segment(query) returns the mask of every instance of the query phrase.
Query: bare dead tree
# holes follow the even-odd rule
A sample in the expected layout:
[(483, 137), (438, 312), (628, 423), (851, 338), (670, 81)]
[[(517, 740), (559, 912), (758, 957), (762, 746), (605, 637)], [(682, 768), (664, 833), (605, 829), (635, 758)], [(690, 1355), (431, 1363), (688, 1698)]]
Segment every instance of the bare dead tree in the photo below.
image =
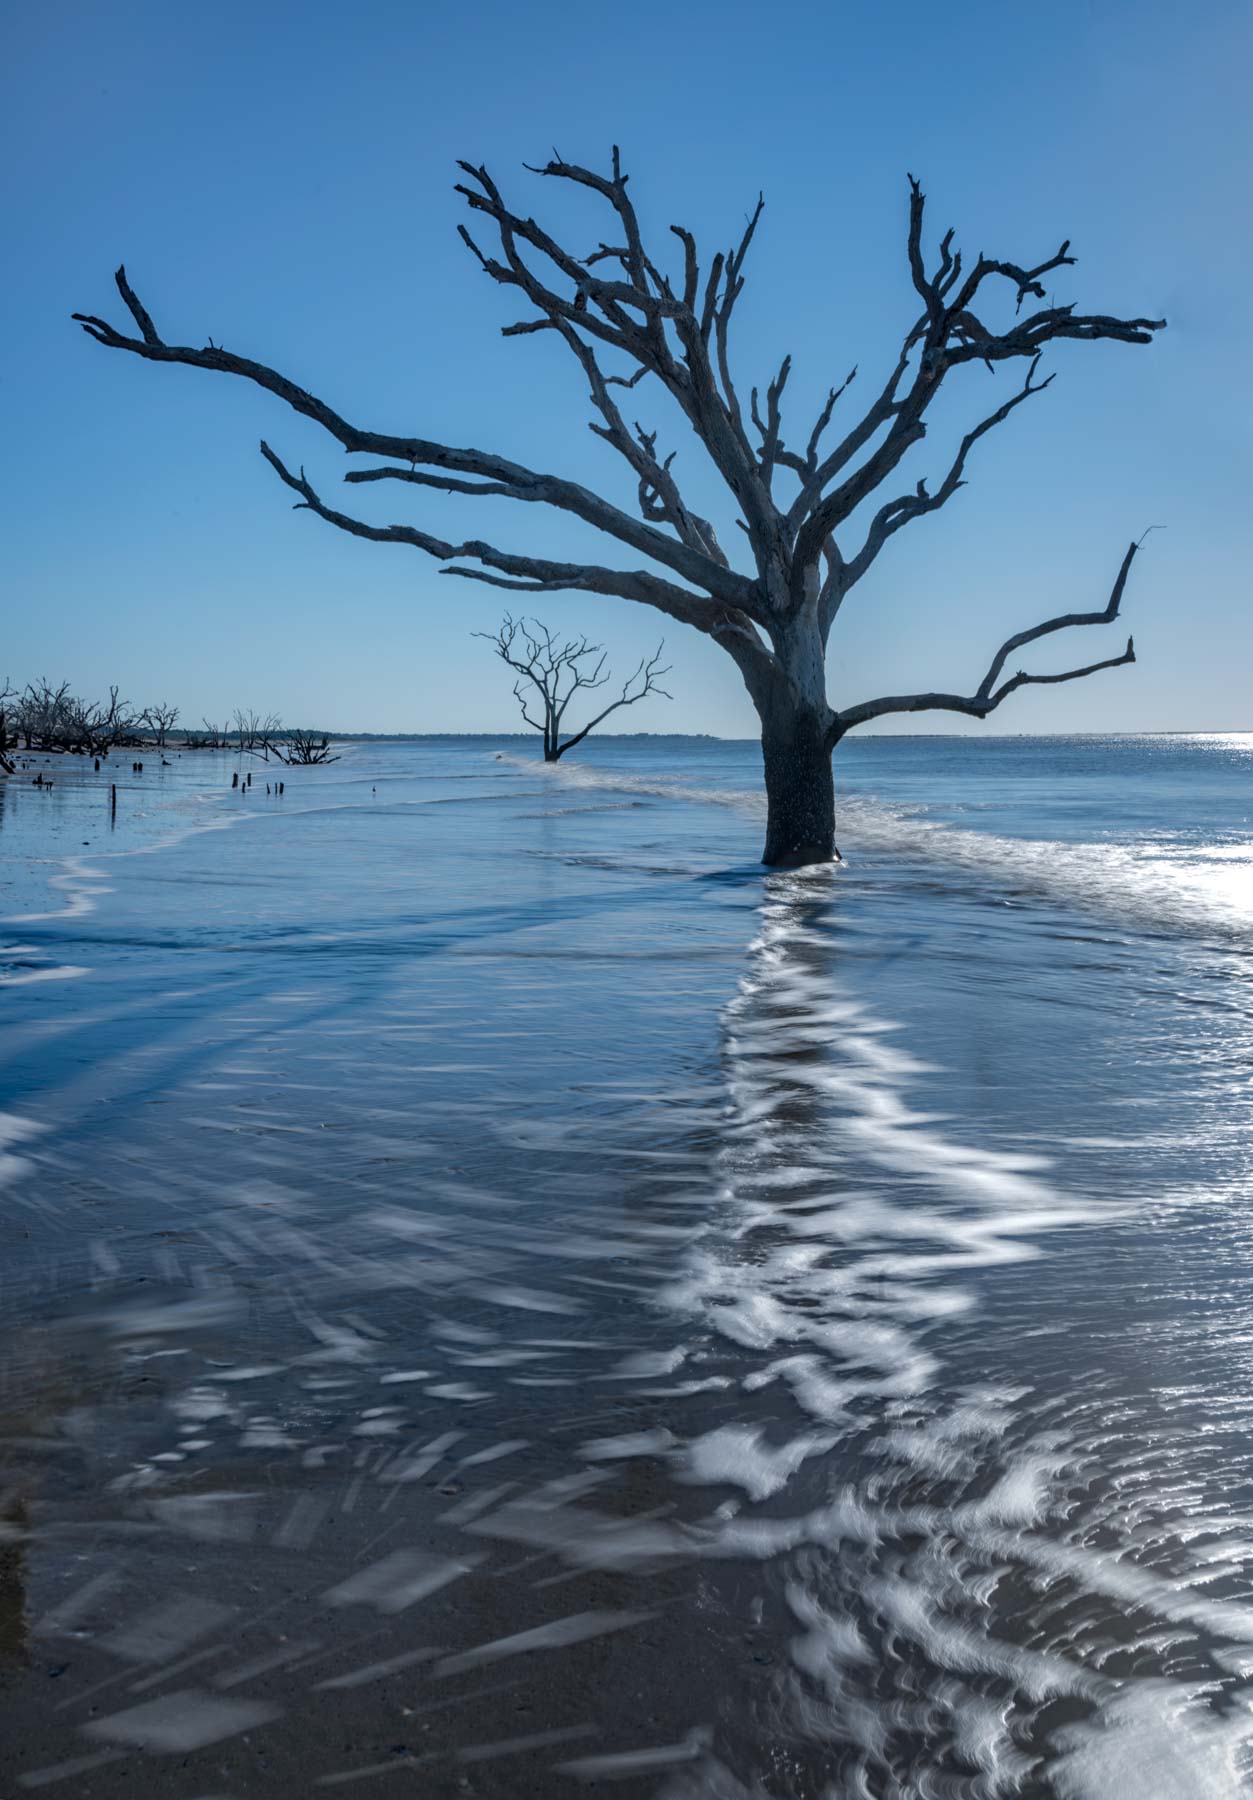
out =
[[(911, 176), (906, 256), (916, 302), (898, 356), (866, 407), (833, 444), (827, 432), (857, 369), (830, 390), (807, 434), (785, 438), (782, 404), (792, 359), (744, 404), (731, 370), (730, 329), (763, 206), (759, 198), (736, 244), (703, 262), (691, 231), (671, 225), (682, 263), (673, 275), (645, 240), (616, 148), (607, 175), (554, 158), (535, 173), (591, 192), (605, 205), (610, 239), (580, 258), (532, 217), (512, 211), (487, 169), (465, 161), (459, 192), (498, 240), (486, 253), (463, 225), (460, 233), (486, 275), (518, 296), (526, 311), (505, 335), (555, 334), (575, 359), (591, 393), (592, 430), (624, 460), (635, 486), (638, 516), (581, 484), (490, 453), (359, 427), (275, 369), (212, 343), (198, 349), (166, 342), (120, 268), (115, 283), (139, 335), (128, 335), (95, 315), (74, 315), (94, 340), (154, 362), (179, 363), (248, 378), (321, 426), (350, 453), (388, 460), (348, 472), (347, 482), (399, 482), (450, 493), (539, 503), (583, 520), (647, 565), (627, 568), (546, 560), (475, 539), (457, 543), (406, 524), (378, 526), (333, 508), (263, 442), (262, 453), (305, 508), (354, 536), (413, 547), (445, 563), (443, 572), (515, 591), (583, 590), (646, 604), (705, 633), (734, 657), (760, 717), (769, 814), (764, 858), (769, 864), (825, 860), (835, 853), (831, 751), (852, 727), (884, 715), (942, 709), (983, 719), (1023, 684), (1072, 680), (1134, 660), (1134, 648), (1056, 673), (1003, 672), (1016, 651), (1061, 629), (1115, 620), (1136, 546), (1129, 548), (1106, 606), (1063, 613), (1007, 637), (972, 693), (908, 692), (835, 706), (828, 699), (825, 662), (829, 632), (847, 596), (902, 527), (939, 509), (960, 489), (975, 444), (1053, 380), (1039, 377), (1041, 352), (1060, 341), (1148, 343), (1165, 321), (1086, 312), (1053, 301), (1045, 280), (1075, 262), (1068, 241), (1032, 267), (980, 254), (968, 262), (948, 229), (930, 258), (924, 244), (924, 194)], [(648, 377), (661, 386), (689, 423), (732, 498), (752, 567), (734, 568), (711, 523), (688, 506), (654, 431), (626, 420), (617, 397)], [(883, 501), (863, 525), (860, 512), (926, 435), (926, 415), (946, 380), (979, 363), (992, 372), (1005, 362), (1025, 365), (1023, 384), (968, 430), (937, 485), (920, 479)], [(997, 295), (1013, 299), (1012, 314), (997, 314)]]
[(331, 752), (328, 735), (305, 730), (292, 730), (287, 733), (285, 742), (273, 742), (269, 747), (278, 760), (290, 766), (312, 766), (329, 764), (340, 759), (338, 754)]
[(164, 749), (168, 733), (177, 722), (180, 711), (179, 707), (166, 703), (148, 706), (141, 716), (141, 722), (154, 732), (157, 747)]
[(17, 748), (16, 739), (9, 737), (6, 707), (8, 701), (17, 696), (17, 690), (7, 678), (0, 685), (0, 773), (13, 774), (16, 765), (9, 752)]
[(29, 682), (20, 692), (7, 680), (0, 689), (0, 749), (17, 748), (22, 741), (27, 750), (105, 756), (117, 748), (140, 746), (156, 710), (163, 710), (168, 724), (177, 716), (178, 708), (137, 710), (121, 696), (118, 686), (111, 686), (106, 701), (94, 701), (73, 693), (67, 681), (54, 686), (46, 677)]
[(111, 715), (116, 713), (117, 689), (112, 689), (109, 703), (103, 704), (75, 696), (68, 696), (62, 714), (58, 739), (46, 740), (45, 747), (65, 749), (73, 753), (95, 755), (107, 752), (113, 741), (110, 726)]
[(27, 683), (17, 700), (13, 713), (14, 727), (23, 740), (25, 749), (60, 748), (70, 710), (79, 704), (71, 697), (68, 681), (55, 688), (45, 677)]
[[(556, 762), (617, 709), (637, 703), (653, 692), (671, 698), (658, 682), (670, 669), (660, 667), (661, 645), (653, 656), (643, 660), (624, 684), (621, 695), (563, 743), (560, 737), (566, 708), (577, 692), (604, 688), (611, 678), (605, 668), (606, 654), (601, 645), (590, 643), (586, 636), (560, 642), (540, 621), (517, 619), (507, 613), (497, 631), (471, 634), (490, 643), (497, 654), (518, 676), (514, 688), (525, 722), (543, 733), (545, 762)], [(528, 706), (534, 704), (541, 717), (533, 717)]]
[(12, 725), (27, 749), (106, 756), (114, 748), (139, 742), (138, 733), (143, 719), (121, 696), (116, 685), (110, 688), (107, 702), (90, 701), (73, 693), (67, 681), (55, 687), (45, 677), (27, 684), (12, 711)]
[(237, 708), (233, 715), (233, 728), (237, 738), (239, 751), (260, 755), (267, 760), (273, 749), (273, 739), (282, 729), (278, 715), (273, 713), (263, 716), (254, 711)]
[(79, 702), (75, 722), (79, 741), (73, 746), (86, 753), (105, 755), (117, 747), (136, 746), (141, 742), (139, 734), (143, 724), (143, 715), (135, 710), (129, 701), (121, 699), (118, 686), (112, 685), (105, 703)]

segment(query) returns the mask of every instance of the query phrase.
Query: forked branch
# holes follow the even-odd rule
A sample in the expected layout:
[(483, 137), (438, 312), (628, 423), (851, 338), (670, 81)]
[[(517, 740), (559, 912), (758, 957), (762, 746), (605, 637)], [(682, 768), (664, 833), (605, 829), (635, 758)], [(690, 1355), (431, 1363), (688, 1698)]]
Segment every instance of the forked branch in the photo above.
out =
[(1117, 618), (1130, 568), (1140, 544), (1133, 540), (1125, 555), (1106, 606), (1098, 611), (1064, 613), (1013, 635), (999, 648), (975, 694), (968, 696), (931, 692), (885, 697), (842, 710), (835, 717), (830, 733), (833, 745), (849, 730), (872, 719), (891, 714), (936, 710), (956, 712), (983, 719), (1009, 695), (1024, 685), (1051, 685), (1085, 677), (1102, 670), (1136, 661), (1132, 637), (1121, 654), (1080, 667), (1043, 675), (1020, 671), (996, 685), (1009, 657), (1029, 643), (1068, 628), (1111, 623)]
[[(645, 570), (621, 571), (595, 565), (569, 564), (507, 552), (477, 539), (456, 544), (404, 524), (375, 525), (338, 511), (325, 503), (302, 471), (294, 475), (264, 440), (260, 450), (282, 480), (302, 497), (298, 504), (350, 534), (373, 541), (406, 544), (450, 565), (440, 572), (520, 591), (584, 590), (639, 601), (715, 635), (732, 617), (752, 632), (751, 620), (726, 608), (711, 608), (707, 600)], [(385, 474), (405, 478), (406, 471), (385, 470), (366, 474), (366, 480)], [(482, 568), (458, 566), (458, 558), (483, 564)]]
[(659, 663), (664, 645), (660, 644), (652, 656), (641, 660), (640, 664), (624, 684), (620, 697), (612, 702), (560, 747), (561, 755), (573, 748), (617, 709), (632, 705), (655, 693), (667, 698), (674, 697), (660, 685), (660, 679), (670, 672), (670, 665), (663, 666)]
[(1052, 374), (1037, 383), (1034, 379), (1039, 362), (1038, 355), (1032, 361), (1022, 388), (964, 436), (952, 465), (935, 493), (929, 492), (925, 480), (918, 481), (915, 492), (887, 502), (874, 516), (861, 550), (848, 560), (841, 584), (844, 593), (865, 574), (889, 538), (905, 524), (944, 505), (965, 483), (963, 476), (967, 456), (975, 443), (1004, 420), (1028, 398), (1045, 390), (1056, 377)]
[[(949, 370), (975, 359), (988, 365), (1019, 357), (1029, 360), (1033, 374), (1043, 347), (1054, 341), (1107, 339), (1145, 345), (1165, 320), (1078, 314), (1073, 303), (1045, 306), (1024, 318), (1020, 313), (1025, 297), (1047, 298), (1042, 277), (1074, 262), (1067, 240), (1052, 257), (1030, 268), (980, 255), (964, 278), (962, 253), (954, 248), (952, 229), (942, 237), (936, 268), (927, 272), (923, 242), (925, 195), (911, 176), (908, 257), (914, 286), (924, 303), (924, 311), (907, 333), (894, 370), (866, 413), (805, 483), (787, 517), (796, 531), (792, 584), (793, 606), (798, 608), (828, 539), (895, 469), (909, 449), (926, 434), (925, 415)], [(985, 287), (1007, 280), (1016, 293), (1016, 313), (1010, 326), (999, 328), (981, 311)], [(1032, 384), (1030, 375), (1023, 391), (975, 430), (969, 443), (1006, 417), (1013, 406), (1047, 383)], [(929, 508), (889, 503), (888, 514), (899, 525)], [(876, 526), (883, 533), (884, 518), (880, 513), (867, 544), (873, 559)]]
[(751, 612), (758, 610), (753, 583), (700, 549), (632, 516), (580, 484), (534, 470), (487, 452), (452, 447), (427, 439), (368, 431), (350, 423), (326, 403), (269, 367), (210, 344), (201, 349), (164, 343), (130, 285), (123, 266), (114, 275), (118, 290), (140, 329), (140, 337), (129, 337), (99, 317), (77, 314), (73, 316), (96, 341), (154, 361), (176, 363), (242, 376), (271, 392), (297, 412), (319, 424), (349, 452), (393, 458), (409, 467), (399, 473), (418, 480), (418, 470), (440, 472), (422, 477), (421, 484), (453, 492), (499, 494), (519, 501), (538, 502), (575, 516), (670, 570), (711, 598)]

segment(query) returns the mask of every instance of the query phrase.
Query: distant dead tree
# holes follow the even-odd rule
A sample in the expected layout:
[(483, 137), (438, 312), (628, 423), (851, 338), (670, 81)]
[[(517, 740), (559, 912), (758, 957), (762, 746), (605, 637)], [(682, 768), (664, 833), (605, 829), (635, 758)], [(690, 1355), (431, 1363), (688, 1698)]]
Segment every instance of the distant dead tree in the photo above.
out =
[(147, 707), (141, 716), (144, 724), (155, 733), (155, 740), (158, 748), (165, 748), (167, 734), (176, 723), (179, 716), (180, 709), (167, 703)]
[(218, 725), (202, 718), (202, 731), (194, 735), (188, 734), (186, 746), (190, 749), (223, 749), (228, 748), (229, 728), (226, 724)]
[(14, 772), (15, 764), (8, 752), (17, 748), (16, 739), (9, 737), (6, 707), (8, 701), (16, 696), (17, 691), (7, 679), (0, 686), (0, 773), (9, 774)]
[[(571, 514), (641, 560), (634, 566), (552, 560), (497, 547), (477, 537), (459, 543), (406, 524), (377, 525), (339, 511), (263, 443), (262, 454), (305, 509), (359, 538), (410, 546), (445, 563), (445, 573), (527, 593), (577, 589), (646, 604), (701, 631), (734, 658), (760, 719), (768, 813), (764, 860), (775, 865), (825, 860), (835, 854), (832, 751), (852, 728), (881, 717), (940, 709), (983, 720), (1023, 685), (1069, 681), (1134, 660), (1134, 648), (1056, 673), (1005, 672), (1019, 649), (1064, 629), (1114, 621), (1137, 546), (1129, 546), (1105, 606), (1060, 614), (1011, 633), (970, 692), (908, 691), (837, 705), (827, 697), (828, 636), (845, 600), (901, 528), (942, 508), (963, 485), (968, 458), (978, 442), (1052, 382), (1038, 377), (1042, 352), (1060, 341), (1149, 343), (1165, 321), (1084, 313), (1052, 297), (1052, 279), (1075, 262), (1068, 241), (1032, 267), (980, 254), (967, 263), (948, 229), (933, 253), (924, 244), (924, 191), (909, 177), (907, 261), (914, 297), (898, 355), (862, 412), (833, 444), (826, 435), (855, 371), (828, 391), (809, 427), (785, 438), (783, 404), (791, 358), (744, 404), (732, 374), (731, 325), (763, 207), (759, 199), (735, 245), (702, 262), (694, 234), (678, 224), (670, 228), (681, 255), (668, 271), (659, 246), (647, 246), (616, 148), (607, 174), (553, 158), (537, 174), (587, 191), (606, 207), (608, 241), (579, 257), (528, 213), (511, 210), (487, 168), (464, 161), (460, 195), (498, 240), (485, 252), (463, 225), (460, 234), (486, 275), (518, 297), (526, 309), (504, 334), (560, 340), (576, 361), (594, 409), (592, 429), (629, 469), (637, 512), (576, 481), (533, 469), (498, 454), (359, 427), (281, 372), (210, 342), (199, 348), (166, 342), (119, 267), (114, 279), (137, 336), (92, 315), (74, 315), (94, 340), (153, 362), (184, 364), (247, 378), (318, 424), (349, 453), (388, 460), (347, 474), (349, 483), (396, 482), (460, 495), (505, 497)], [(648, 378), (694, 432), (725, 489), (732, 529), (743, 534), (747, 568), (735, 568), (716, 531), (685, 499), (655, 430), (627, 422), (617, 397)], [(926, 433), (928, 413), (948, 378), (1008, 363), (1026, 367), (1023, 383), (967, 430), (935, 485), (913, 478), (863, 513)], [(996, 296), (1014, 300), (1012, 312), (996, 312)]]
[(17, 698), (11, 714), (13, 727), (27, 749), (106, 756), (113, 749), (139, 742), (140, 717), (127, 701), (121, 699), (116, 685), (110, 688), (107, 702), (93, 702), (73, 694), (67, 681), (55, 687), (46, 677), (29, 683)]
[[(507, 613), (497, 631), (473, 633), (491, 644), (499, 657), (519, 675), (513, 690), (526, 722), (543, 733), (545, 762), (555, 762), (578, 744), (616, 709), (634, 704), (654, 692), (672, 698), (658, 683), (670, 669), (660, 667), (661, 644), (651, 658), (644, 659), (623, 686), (621, 695), (563, 743), (561, 733), (566, 706), (578, 691), (602, 689), (611, 679), (605, 668), (606, 654), (603, 647), (582, 637), (561, 642), (539, 621), (515, 620)], [(527, 703), (533, 703), (542, 716), (533, 718)]]
[(340, 759), (338, 754), (331, 753), (328, 735), (301, 730), (291, 730), (285, 736), (284, 741), (272, 743), (269, 747), (278, 760), (288, 765), (314, 766), (328, 764)]
[(106, 754), (114, 748), (136, 742), (141, 720), (129, 701), (121, 700), (118, 686), (111, 686), (106, 702), (71, 701), (69, 715), (69, 748), (90, 754)]
[(282, 729), (278, 715), (271, 713), (263, 717), (256, 712), (236, 708), (233, 717), (233, 728), (237, 737), (239, 751), (262, 755), (267, 758), (273, 748), (272, 739)]
[(135, 711), (129, 701), (121, 700), (117, 686), (110, 686), (108, 701), (102, 703), (72, 702), (71, 732), (75, 740), (68, 747), (87, 754), (105, 755), (114, 749), (138, 743), (143, 716)]
[(71, 697), (68, 681), (55, 688), (46, 677), (29, 682), (18, 697), (13, 712), (14, 726), (21, 738), (25, 749), (59, 748), (66, 731), (71, 710), (80, 704)]

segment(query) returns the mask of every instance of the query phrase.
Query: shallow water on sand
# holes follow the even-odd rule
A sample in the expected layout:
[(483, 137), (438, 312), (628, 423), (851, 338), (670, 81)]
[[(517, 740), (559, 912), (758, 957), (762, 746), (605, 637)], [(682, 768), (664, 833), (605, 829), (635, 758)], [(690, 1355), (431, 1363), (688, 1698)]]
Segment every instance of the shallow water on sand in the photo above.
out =
[(285, 795), (229, 791), (233, 758), (190, 755), (124, 780), (114, 825), (103, 774), (59, 762), (51, 792), (10, 781), (0, 817), (0, 1793), (204, 1796), (372, 1793), (826, 1797), (1235, 1796), (1253, 1777), (1253, 1244), (1248, 1227), (1253, 738), (866, 741), (841, 753), (843, 867), (764, 877), (752, 746), (605, 739), (575, 766), (544, 770), (513, 740), (358, 746), (325, 771), (284, 771)]

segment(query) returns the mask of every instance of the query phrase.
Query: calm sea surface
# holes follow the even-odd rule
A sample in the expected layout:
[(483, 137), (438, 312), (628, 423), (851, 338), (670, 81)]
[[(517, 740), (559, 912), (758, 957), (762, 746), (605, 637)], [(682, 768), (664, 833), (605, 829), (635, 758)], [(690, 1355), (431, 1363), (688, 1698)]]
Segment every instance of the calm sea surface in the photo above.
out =
[(147, 754), (142, 774), (40, 758), (0, 787), (0, 1792), (227, 1800), (322, 1793), (752, 1800), (1227, 1800), (1253, 1784), (1253, 735), (1130, 738), (852, 739), (837, 754), (842, 866), (768, 877), (757, 864), (764, 822), (754, 745), (703, 740), (594, 740), (550, 770), (517, 738), (363, 744), (322, 771), (251, 766), (252, 789), (231, 791), (234, 756)]

